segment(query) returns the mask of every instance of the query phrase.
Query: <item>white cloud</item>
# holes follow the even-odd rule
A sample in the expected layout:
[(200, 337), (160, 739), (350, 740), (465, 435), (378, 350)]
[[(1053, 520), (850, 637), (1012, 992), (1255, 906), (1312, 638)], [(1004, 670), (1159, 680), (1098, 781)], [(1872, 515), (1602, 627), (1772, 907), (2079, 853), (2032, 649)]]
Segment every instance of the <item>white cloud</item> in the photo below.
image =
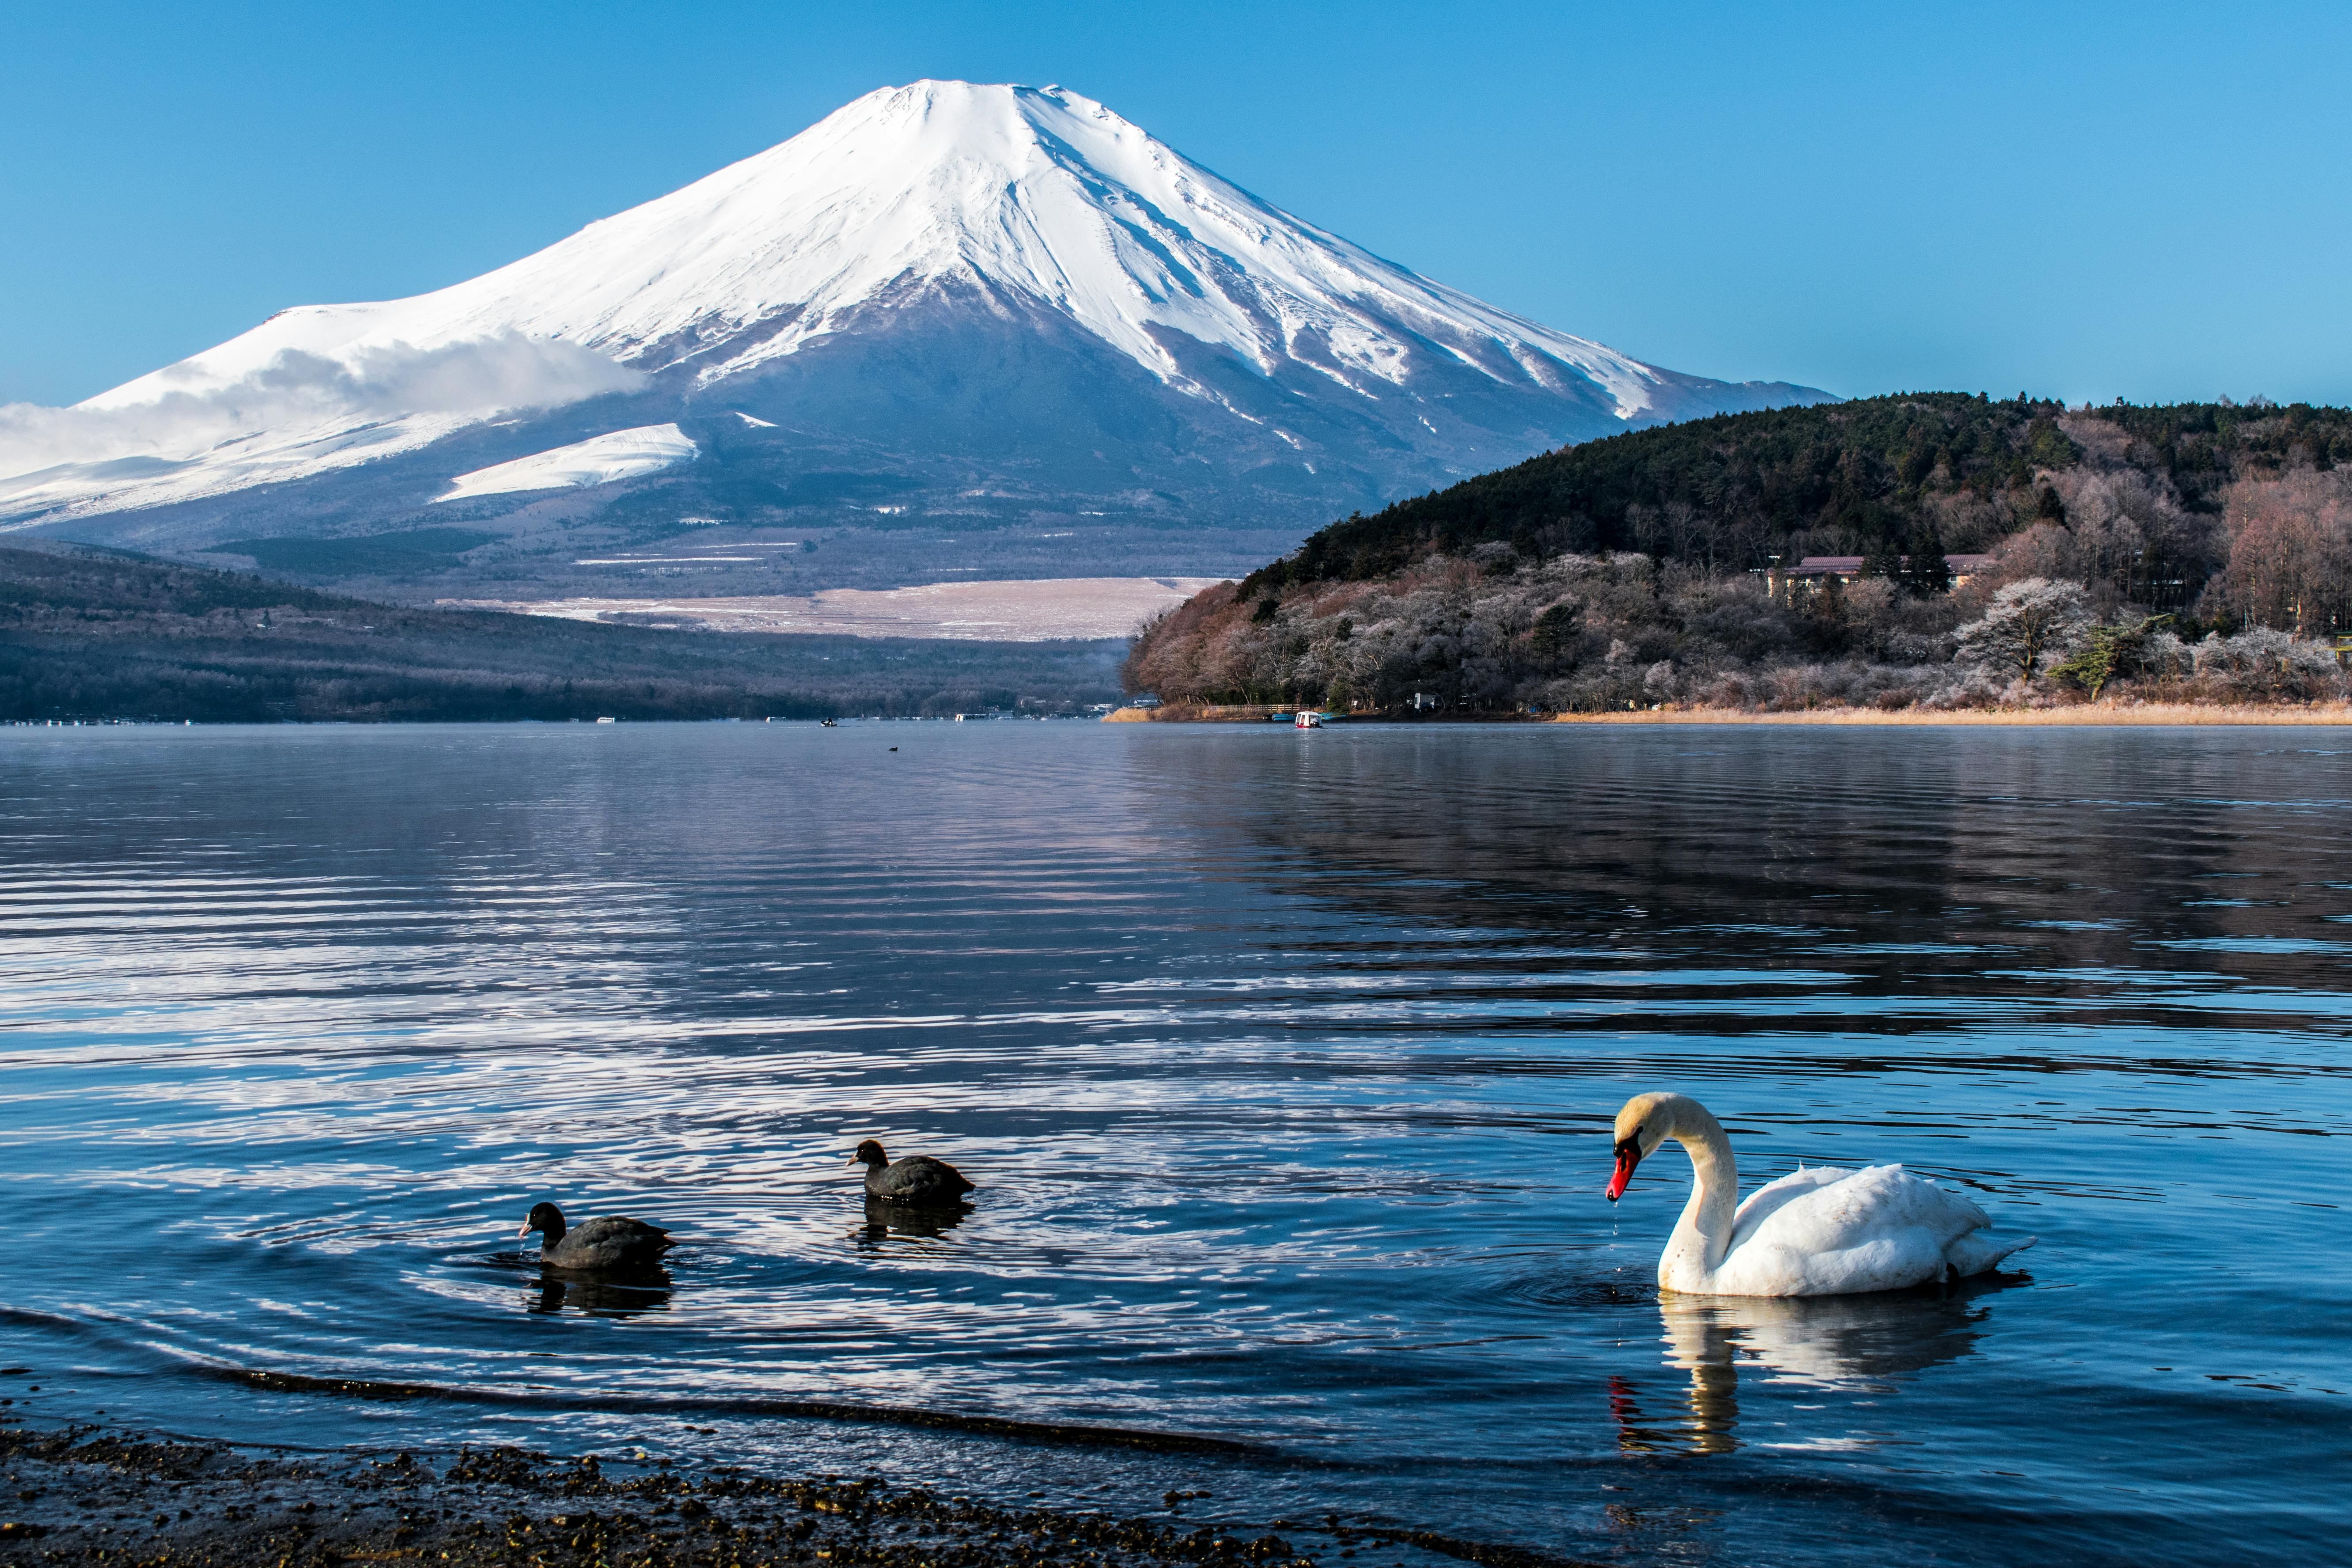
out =
[(419, 415), (487, 417), (500, 412), (552, 407), (641, 385), (646, 378), (587, 348), (561, 341), (505, 334), (423, 350), (398, 343), (346, 350), (333, 357), (287, 349), (257, 371), (215, 389), (169, 392), (151, 402), (116, 407), (51, 407), (29, 404), (0, 405), (0, 477), (26, 474), (61, 464), (100, 462), (132, 457), (190, 459), (226, 442), (266, 433), (293, 433)]

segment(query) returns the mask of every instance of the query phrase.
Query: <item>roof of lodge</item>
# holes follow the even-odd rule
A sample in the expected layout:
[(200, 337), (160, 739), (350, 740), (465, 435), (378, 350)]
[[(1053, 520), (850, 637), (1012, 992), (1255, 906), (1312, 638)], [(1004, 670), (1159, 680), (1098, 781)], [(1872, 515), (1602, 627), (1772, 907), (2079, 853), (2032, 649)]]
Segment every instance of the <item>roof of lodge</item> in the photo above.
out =
[[(1845, 575), (1858, 574), (1862, 571), (1864, 558), (1858, 555), (1846, 556), (1806, 556), (1795, 565), (1785, 569), (1786, 574), (1793, 576)], [(1980, 570), (1992, 561), (1990, 553), (1948, 553), (1945, 558), (1954, 574), (1966, 574)]]

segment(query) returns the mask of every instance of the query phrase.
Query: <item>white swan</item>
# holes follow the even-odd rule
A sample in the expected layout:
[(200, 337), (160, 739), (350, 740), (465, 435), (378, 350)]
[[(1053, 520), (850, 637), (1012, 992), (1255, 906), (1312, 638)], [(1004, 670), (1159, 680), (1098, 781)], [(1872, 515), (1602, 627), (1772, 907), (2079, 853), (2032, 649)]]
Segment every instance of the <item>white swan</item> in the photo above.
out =
[(1803, 1169), (1767, 1184), (1736, 1206), (1738, 1181), (1733, 1152), (1719, 1122), (1694, 1099), (1674, 1093), (1645, 1093), (1628, 1100), (1614, 1121), (1616, 1168), (1606, 1193), (1612, 1204), (1622, 1195), (1638, 1163), (1670, 1137), (1684, 1144), (1696, 1176), (1691, 1196), (1659, 1262), (1660, 1286), (1686, 1293), (1759, 1297), (1820, 1296), (1894, 1289), (1985, 1272), (2036, 1238), (2003, 1243), (1981, 1234), (1992, 1222), (1978, 1205), (1892, 1164), (1853, 1171), (1827, 1167)]

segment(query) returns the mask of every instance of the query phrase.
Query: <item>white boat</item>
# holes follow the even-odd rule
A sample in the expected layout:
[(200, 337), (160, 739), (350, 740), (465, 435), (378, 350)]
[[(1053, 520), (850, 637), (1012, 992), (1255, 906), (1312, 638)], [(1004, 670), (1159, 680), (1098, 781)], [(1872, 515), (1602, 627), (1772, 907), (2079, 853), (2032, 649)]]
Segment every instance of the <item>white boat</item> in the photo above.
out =
[(1311, 729), (1323, 727), (1323, 716), (1318, 712), (1302, 710), (1296, 714), (1293, 722), (1297, 729)]

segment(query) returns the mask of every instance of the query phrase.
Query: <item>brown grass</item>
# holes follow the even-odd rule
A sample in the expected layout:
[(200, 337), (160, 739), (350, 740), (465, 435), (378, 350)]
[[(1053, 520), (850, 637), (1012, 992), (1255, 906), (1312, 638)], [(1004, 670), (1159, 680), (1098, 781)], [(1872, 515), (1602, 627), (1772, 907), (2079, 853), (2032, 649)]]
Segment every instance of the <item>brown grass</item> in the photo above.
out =
[(1837, 708), (1780, 712), (1693, 708), (1558, 715), (1556, 722), (1639, 724), (1712, 724), (1975, 726), (2165, 726), (2352, 725), (2352, 702), (2293, 705), (2100, 702), (2042, 709), (1999, 709), (1948, 710)]
[[(1549, 721), (1564, 723), (1934, 726), (2304, 726), (2352, 725), (2352, 702), (2289, 705), (2106, 702), (2041, 709), (1948, 710), (1831, 708), (1793, 711), (1686, 708), (1558, 715)], [(1265, 722), (1268, 713), (1290, 710), (1255, 706), (1176, 703), (1155, 709), (1122, 708), (1107, 716), (1109, 722)]]
[(1267, 722), (1273, 713), (1295, 711), (1292, 708), (1260, 705), (1221, 705), (1189, 703), (1171, 703), (1152, 709), (1123, 707), (1106, 716), (1108, 722)]

